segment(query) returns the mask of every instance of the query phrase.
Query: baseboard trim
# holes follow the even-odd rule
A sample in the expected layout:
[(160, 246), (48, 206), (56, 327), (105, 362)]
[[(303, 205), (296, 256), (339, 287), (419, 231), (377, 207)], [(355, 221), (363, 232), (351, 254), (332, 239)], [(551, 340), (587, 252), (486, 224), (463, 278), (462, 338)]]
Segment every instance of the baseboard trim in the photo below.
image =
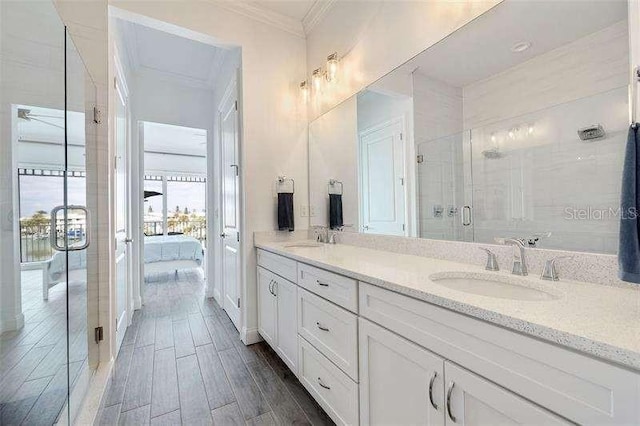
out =
[(98, 417), (101, 411), (104, 399), (113, 370), (114, 364), (114, 359), (108, 362), (99, 364), (96, 370), (90, 379), (90, 383), (80, 409), (74, 423), (80, 425), (91, 425), (99, 423)]
[(257, 343), (263, 340), (263, 339), (259, 333), (257, 328), (246, 329), (243, 326), (241, 336), (241, 340), (246, 344), (244, 345), (249, 345)]
[(24, 315), (21, 313), (14, 317), (6, 318), (0, 318), (0, 333), (11, 331), (16, 331), (21, 329), (24, 325)]

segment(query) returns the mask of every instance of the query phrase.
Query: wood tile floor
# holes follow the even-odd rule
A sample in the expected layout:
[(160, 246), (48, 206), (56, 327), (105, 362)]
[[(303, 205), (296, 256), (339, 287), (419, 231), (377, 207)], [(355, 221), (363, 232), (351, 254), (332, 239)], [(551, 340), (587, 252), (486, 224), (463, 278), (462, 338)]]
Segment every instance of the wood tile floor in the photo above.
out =
[(195, 271), (180, 272), (177, 279), (172, 275), (158, 276), (145, 284), (144, 307), (135, 313), (132, 324), (127, 331), (116, 362), (114, 375), (106, 395), (99, 424), (110, 425), (120, 424), (129, 425), (274, 425), (333, 424), (331, 420), (269, 346), (263, 342), (249, 346), (243, 344), (236, 329), (226, 314), (215, 301), (204, 297), (204, 284), (199, 273)]
[(67, 367), (66, 286), (63, 282), (55, 286), (50, 290), (48, 302), (42, 299), (42, 272), (38, 270), (22, 271), (22, 306), (26, 324), (21, 330), (3, 333), (0, 337), (0, 425), (50, 425), (55, 423), (67, 400), (67, 368), (71, 372), (70, 376), (72, 387), (82, 368), (87, 368), (86, 284), (82, 282), (69, 283), (69, 333), (69, 363)]

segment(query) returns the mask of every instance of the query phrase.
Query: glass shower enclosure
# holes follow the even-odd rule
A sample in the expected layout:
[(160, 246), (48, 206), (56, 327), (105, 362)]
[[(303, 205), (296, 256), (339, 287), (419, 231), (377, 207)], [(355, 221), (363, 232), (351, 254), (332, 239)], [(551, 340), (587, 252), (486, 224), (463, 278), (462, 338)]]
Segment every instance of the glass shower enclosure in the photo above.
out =
[(51, 1), (2, 1), (0, 7), (0, 331), (0, 424), (41, 424), (72, 423), (78, 411), (96, 361), (89, 358), (89, 347), (95, 343), (88, 325), (88, 311), (98, 312), (88, 299), (91, 283), (87, 278), (92, 266), (90, 215), (87, 208), (87, 160), (87, 151), (95, 148), (96, 125), (94, 119), (96, 89), (68, 32)]

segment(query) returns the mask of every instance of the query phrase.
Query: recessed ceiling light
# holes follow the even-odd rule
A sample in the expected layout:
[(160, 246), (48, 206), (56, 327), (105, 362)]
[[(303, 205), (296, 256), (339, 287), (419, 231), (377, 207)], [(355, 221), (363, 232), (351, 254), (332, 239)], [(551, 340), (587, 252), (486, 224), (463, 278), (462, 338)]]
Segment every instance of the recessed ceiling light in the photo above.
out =
[(522, 52), (530, 48), (531, 46), (531, 42), (523, 41), (515, 43), (511, 48), (511, 51), (517, 53)]

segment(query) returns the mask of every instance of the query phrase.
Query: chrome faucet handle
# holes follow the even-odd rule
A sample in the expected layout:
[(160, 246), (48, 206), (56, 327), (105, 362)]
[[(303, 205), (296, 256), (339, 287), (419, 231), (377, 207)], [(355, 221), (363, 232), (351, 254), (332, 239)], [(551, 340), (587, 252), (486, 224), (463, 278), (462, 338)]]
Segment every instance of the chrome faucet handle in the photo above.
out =
[(575, 257), (570, 255), (564, 256), (559, 256), (546, 260), (544, 266), (543, 271), (540, 278), (543, 280), (558, 281), (559, 277), (557, 270), (555, 266), (556, 261), (563, 259), (572, 259)]
[(481, 250), (486, 252), (487, 254), (487, 260), (486, 264), (485, 269), (491, 271), (499, 271), (499, 267), (495, 253), (488, 249), (483, 247), (477, 247)]
[(329, 236), (328, 243), (330, 244), (336, 244), (336, 240), (337, 232), (335, 231), (332, 232), (331, 231)]

